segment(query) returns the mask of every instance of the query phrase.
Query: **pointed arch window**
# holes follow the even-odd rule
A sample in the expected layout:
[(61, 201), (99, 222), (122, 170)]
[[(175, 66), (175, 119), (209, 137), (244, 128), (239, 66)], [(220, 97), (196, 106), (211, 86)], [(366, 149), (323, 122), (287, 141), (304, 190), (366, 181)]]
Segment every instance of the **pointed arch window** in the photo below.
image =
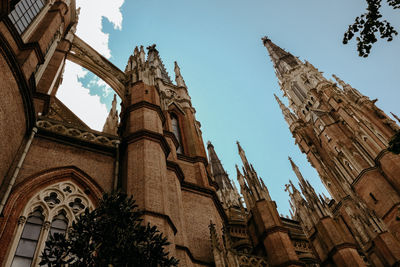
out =
[(53, 218), (53, 220), (51, 224), (50, 230), (48, 238), (55, 233), (65, 234), (68, 226), (68, 220), (66, 216), (66, 213), (63, 209), (57, 216)]
[(68, 227), (74, 219), (78, 217), (86, 208), (92, 209), (93, 205), (82, 190), (78, 186), (71, 182), (61, 182), (63, 183), (54, 184), (37, 193), (27, 204), (18, 222), (18, 227), (16, 231), (15, 238), (11, 245), (10, 255), (5, 266), (17, 267), (24, 266), (37, 266), (40, 261), (40, 255), (45, 246), (45, 242), (49, 237), (55, 233), (59, 233), (66, 234)]
[(37, 208), (28, 218), (25, 223), (14, 257), (11, 267), (30, 266), (33, 260), (40, 236), (41, 231), (44, 221), (44, 217), (42, 213), (42, 208)]
[(178, 141), (179, 145), (177, 149), (177, 153), (181, 154), (183, 153), (182, 142), (181, 138), (179, 122), (178, 118), (175, 114), (171, 114), (171, 116), (172, 130), (175, 136)]

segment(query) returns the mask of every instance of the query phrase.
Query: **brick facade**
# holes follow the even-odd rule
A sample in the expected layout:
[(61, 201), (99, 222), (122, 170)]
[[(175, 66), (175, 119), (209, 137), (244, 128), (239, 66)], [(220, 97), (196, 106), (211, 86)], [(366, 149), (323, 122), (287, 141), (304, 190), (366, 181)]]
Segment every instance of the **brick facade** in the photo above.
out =
[[(170, 240), (169, 252), (180, 260), (180, 266), (362, 266), (367, 262), (375, 266), (393, 266), (400, 261), (399, 240), (400, 226), (398, 222), (400, 197), (399, 158), (386, 150), (388, 140), (399, 128), (374, 103), (354, 89), (338, 80), (343, 89), (328, 81), (310, 64), (301, 62), (266, 39), (264, 43), (269, 50), (283, 88), (290, 98), (291, 111), (279, 101), (294, 137), (302, 150), (317, 169), (333, 198), (329, 201), (319, 199), (294, 165), (294, 169), (299, 178), (303, 197), (293, 184), (290, 191), (294, 213), (292, 218), (281, 218), (267, 188), (247, 159), (238, 142), (238, 147), (244, 169), (237, 168), (241, 195), (226, 174), (211, 143), (207, 145), (209, 160), (203, 141), (201, 129), (179, 66), (175, 63), (175, 83), (172, 82), (154, 45), (146, 49), (136, 47), (123, 72), (75, 35), (77, 16), (74, 1), (48, 1), (23, 33), (19, 34), (8, 16), (18, 1), (1, 0), (0, 25), (0, 127), (1, 146), (0, 185), (1, 210), (0, 225), (0, 265), (7, 265), (13, 258), (24, 220), (22, 215), (28, 208), (27, 203), (42, 190), (56, 183), (73, 182), (95, 206), (103, 193), (118, 189), (133, 195), (144, 214), (143, 220), (156, 225)], [(66, 60), (71, 60), (90, 70), (110, 85), (122, 99), (120, 122), (115, 119), (116, 114), (114, 109), (103, 132), (93, 131), (55, 97)]]

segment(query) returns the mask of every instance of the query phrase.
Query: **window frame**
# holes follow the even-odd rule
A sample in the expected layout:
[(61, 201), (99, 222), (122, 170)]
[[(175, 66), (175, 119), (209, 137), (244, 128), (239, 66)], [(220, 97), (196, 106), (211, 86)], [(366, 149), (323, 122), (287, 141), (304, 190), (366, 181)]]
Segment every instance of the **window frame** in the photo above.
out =
[[(15, 9), (15, 12), (19, 13), (23, 12), (19, 9), (17, 9), (19, 3), (25, 6), (24, 4), (27, 0), (20, 0), (14, 7), (14, 9), (10, 12), (8, 16), (10, 20), (14, 26), (24, 42), (27, 42), (37, 27), (44, 17), (47, 12), (48, 12), (54, 1), (52, 0), (41, 0), (44, 6), (40, 8), (36, 0), (29, 0), (29, 1), (33, 2), (29, 10), (24, 11), (29, 16), (30, 22), (26, 21), (25, 16), (19, 19), (12, 13)], [(25, 29), (20, 33), (21, 24)], [(27, 26), (22, 25), (24, 24), (22, 19), (24, 19)], [(35, 17), (33, 11), (37, 12)]]
[[(174, 112), (170, 112), (170, 115), (172, 132), (176, 138), (179, 144), (179, 146), (176, 150), (177, 154), (184, 154), (184, 148), (183, 144), (182, 131), (180, 117)], [(176, 120), (177, 124), (177, 130), (178, 136), (176, 136), (174, 126), (174, 122), (173, 124), (174, 119)]]
[[(28, 201), (19, 218), (18, 221), (8, 254), (5, 266), (11, 266), (12, 263), (27, 220), (31, 214), (33, 214), (38, 208), (42, 208), (42, 214), (44, 218), (43, 223), (35, 250), (31, 266), (38, 266), (40, 260), (40, 256), (45, 247), (45, 243), (49, 235), (52, 222), (60, 213), (64, 212), (65, 216), (68, 221), (66, 232), (68, 232), (68, 228), (71, 227), (72, 223), (84, 210), (84, 208), (75, 212), (69, 203), (74, 201), (76, 198), (80, 198), (85, 207), (89, 208), (89, 210), (93, 210), (94, 207), (92, 202), (82, 188), (72, 181), (65, 181), (50, 185), (36, 193)], [(44, 199), (53, 192), (56, 192), (61, 201), (53, 205), (49, 205)], [(63, 191), (68, 187), (70, 191)]]

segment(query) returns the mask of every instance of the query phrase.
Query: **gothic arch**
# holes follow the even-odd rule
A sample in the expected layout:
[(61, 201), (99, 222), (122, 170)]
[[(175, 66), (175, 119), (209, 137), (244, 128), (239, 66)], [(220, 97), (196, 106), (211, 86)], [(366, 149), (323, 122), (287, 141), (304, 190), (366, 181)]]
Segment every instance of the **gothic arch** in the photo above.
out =
[[(103, 191), (99, 185), (89, 176), (78, 168), (70, 166), (60, 168), (50, 169), (31, 176), (15, 186), (8, 200), (3, 212), (3, 218), (0, 218), (1, 225), (0, 232), (0, 265), (4, 264), (9, 250), (8, 244), (12, 241), (17, 229), (19, 217), (23, 214), (27, 214), (31, 212), (30, 208), (41, 207), (46, 211), (43, 201), (39, 201), (29, 208), (29, 205), (35, 195), (42, 190), (51, 186), (63, 183), (70, 183), (79, 189), (80, 192), (86, 194), (86, 198), (95, 206), (97, 205), (102, 195)], [(57, 209), (57, 212), (63, 208), (61, 204)], [(70, 213), (68, 217), (72, 217)]]
[(119, 96), (123, 101), (124, 96), (126, 76), (124, 72), (123, 72), (109, 61), (76, 35), (74, 35), (71, 48), (67, 55), (67, 59), (87, 69), (96, 75), (107, 83)]

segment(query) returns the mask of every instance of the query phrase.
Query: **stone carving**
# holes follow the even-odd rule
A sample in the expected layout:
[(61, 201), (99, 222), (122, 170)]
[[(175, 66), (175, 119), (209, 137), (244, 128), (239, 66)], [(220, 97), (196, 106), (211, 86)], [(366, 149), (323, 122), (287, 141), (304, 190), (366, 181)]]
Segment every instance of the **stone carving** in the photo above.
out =
[(25, 216), (20, 216), (18, 220), (18, 225), (21, 225), (25, 224), (25, 223), (27, 219)]
[(59, 214), (60, 210), (64, 210), (68, 219), (70, 222), (82, 213), (86, 208), (93, 209), (93, 205), (82, 190), (78, 186), (71, 182), (61, 182), (49, 186), (36, 194), (29, 202), (18, 222), (24, 223), (31, 212), (35, 210), (39, 205), (43, 210), (46, 222), (51, 222), (53, 217)]
[(101, 135), (100, 133), (93, 131), (82, 130), (80, 129), (65, 125), (61, 123), (48, 120), (41, 118), (37, 123), (37, 127), (44, 130), (75, 138), (88, 142), (104, 145), (104, 146), (115, 147), (120, 140), (117, 138), (112, 138), (108, 136)]

